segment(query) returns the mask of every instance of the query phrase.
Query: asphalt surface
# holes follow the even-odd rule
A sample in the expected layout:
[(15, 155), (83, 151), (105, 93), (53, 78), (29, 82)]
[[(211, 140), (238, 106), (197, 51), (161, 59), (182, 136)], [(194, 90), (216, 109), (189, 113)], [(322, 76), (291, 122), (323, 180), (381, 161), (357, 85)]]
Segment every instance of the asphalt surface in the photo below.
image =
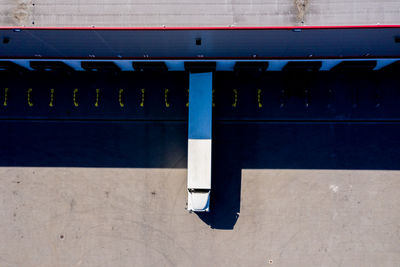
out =
[[(0, 261), (2, 266), (188, 266), (258, 266), (271, 264), (277, 266), (395, 266), (399, 259), (399, 238), (400, 140), (397, 75), (388, 72), (350, 73), (285, 74), (281, 72), (245, 76), (232, 73), (217, 73), (214, 88), (213, 162), (211, 208), (210, 214), (190, 214), (185, 210), (186, 196), (187, 122), (187, 74), (178, 72), (159, 74), (137, 74), (73, 73), (69, 74), (33, 73), (1, 76), (2, 89), (8, 88), (7, 102), (4, 94), (0, 94), (0, 193), (0, 233), (5, 241), (0, 244)], [(75, 100), (79, 106), (74, 105), (74, 88), (79, 90)], [(99, 98), (95, 89), (100, 89)]]

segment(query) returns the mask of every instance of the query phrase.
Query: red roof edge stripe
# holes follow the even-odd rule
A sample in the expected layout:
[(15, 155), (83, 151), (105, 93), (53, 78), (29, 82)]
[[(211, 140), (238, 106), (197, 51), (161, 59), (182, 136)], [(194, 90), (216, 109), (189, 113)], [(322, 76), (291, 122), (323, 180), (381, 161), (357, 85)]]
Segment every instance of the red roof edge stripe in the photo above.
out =
[(400, 25), (340, 25), (338, 26), (272, 26), (242, 27), (233, 26), (229, 27), (94, 27), (96, 26), (88, 27), (29, 27), (7, 26), (0, 26), (0, 30), (12, 30), (16, 29), (27, 30), (132, 30), (130, 31), (139, 30), (153, 30), (157, 31), (166, 30), (289, 30), (302, 29), (306, 30), (319, 29), (368, 29), (391, 28), (400, 28)]

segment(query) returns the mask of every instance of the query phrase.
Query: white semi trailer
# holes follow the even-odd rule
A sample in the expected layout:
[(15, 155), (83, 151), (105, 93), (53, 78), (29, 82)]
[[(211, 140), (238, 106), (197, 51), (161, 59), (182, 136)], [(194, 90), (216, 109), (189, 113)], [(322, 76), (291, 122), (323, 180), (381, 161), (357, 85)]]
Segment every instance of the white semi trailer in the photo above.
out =
[(188, 189), (188, 211), (201, 212), (208, 212), (210, 208), (211, 178), (212, 125), (212, 71), (205, 73), (190, 73), (189, 88), (189, 112), (188, 135), (188, 179), (187, 183)]

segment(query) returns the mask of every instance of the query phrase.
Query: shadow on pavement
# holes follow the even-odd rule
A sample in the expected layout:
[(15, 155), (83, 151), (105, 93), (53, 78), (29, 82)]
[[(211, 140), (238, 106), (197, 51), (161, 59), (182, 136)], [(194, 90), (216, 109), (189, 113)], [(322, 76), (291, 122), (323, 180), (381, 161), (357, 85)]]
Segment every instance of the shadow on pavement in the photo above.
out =
[[(243, 96), (240, 101), (248, 101), (252, 108), (244, 111), (248, 116), (243, 117), (231, 108), (231, 91), (226, 90), (228, 104), (219, 109), (220, 118), (214, 121), (213, 130), (213, 153), (211, 213), (197, 215), (206, 223), (216, 229), (233, 229), (240, 213), (241, 183), (241, 169), (345, 169), (396, 170), (400, 169), (400, 125), (398, 116), (396, 92), (393, 81), (386, 85), (388, 97), (381, 96), (384, 92), (375, 95), (373, 90), (350, 93), (344, 90), (342, 95), (325, 96), (314, 87), (315, 97), (306, 98), (302, 92), (298, 97), (292, 92), (281, 95), (276, 81), (272, 84), (275, 89), (275, 102), (271, 102), (264, 96), (263, 115), (252, 121), (245, 119), (258, 110), (257, 99)], [(130, 107), (129, 112), (139, 118), (115, 120), (120, 114), (117, 90), (110, 96), (113, 100), (108, 109), (114, 112), (109, 120), (96, 121), (79, 113), (80, 119), (54, 119), (56, 114), (34, 120), (13, 118), (4, 113), (0, 124), (0, 166), (77, 167), (156, 168), (187, 168), (187, 124), (185, 111), (186, 92), (181, 88), (172, 89), (181, 92), (175, 99), (172, 95), (168, 101), (181, 104), (178, 111), (170, 111), (165, 108), (163, 88), (154, 83), (153, 88), (146, 91), (150, 103), (156, 103), (156, 108), (139, 109), (136, 104), (140, 102), (140, 85), (133, 91), (131, 100), (135, 105)], [(9, 109), (13, 101), (24, 104), (23, 110), (15, 105), (13, 113), (37, 115), (26, 106), (26, 88), (20, 87), (22, 94), (9, 96)], [(326, 105), (330, 105), (338, 99), (351, 99), (345, 104), (336, 106), (341, 112), (335, 113), (319, 103), (318, 92)], [(319, 114), (319, 110), (311, 111), (314, 106), (321, 110), (328, 110), (326, 117), (334, 120), (307, 121), (307, 114)], [(65, 111), (72, 108), (72, 92), (69, 87), (64, 91), (68, 109), (59, 112), (64, 116), (74, 117)], [(92, 106), (85, 111), (92, 112), (99, 119), (106, 110), (95, 110), (92, 103), (95, 96), (91, 95), (86, 101)], [(373, 109), (376, 120), (367, 120), (365, 116)], [(288, 105), (287, 110), (279, 108), (279, 100)], [(304, 109), (304, 99), (310, 100), (310, 108)], [(175, 79), (179, 80), (181, 76), (177, 75), (168, 81), (173, 85)], [(279, 122), (279, 118), (290, 113), (286, 121)], [(384, 121), (385, 114), (391, 114), (391, 120)], [(37, 111), (40, 116), (46, 113), (44, 108)], [(33, 87), (36, 92), (40, 91), (41, 86)], [(302, 106), (300, 117), (295, 116)], [(350, 115), (347, 121), (343, 119), (345, 114)], [(34, 99), (38, 107), (41, 99)], [(48, 98), (41, 106), (48, 106)], [(144, 120), (150, 116), (153, 120)], [(80, 97), (84, 101), (84, 93)], [(361, 93), (369, 93), (370, 97)], [(354, 87), (359, 86), (353, 81)], [(378, 99), (381, 106), (377, 107)]]
[(400, 170), (400, 124), (394, 123), (240, 123), (226, 122), (217, 124), (214, 128), (213, 149), (213, 171), (212, 182), (213, 192), (211, 200), (211, 212), (207, 214), (198, 214), (201, 219), (213, 228), (220, 229), (232, 229), (240, 215), (241, 169), (336, 169), (379, 170)]

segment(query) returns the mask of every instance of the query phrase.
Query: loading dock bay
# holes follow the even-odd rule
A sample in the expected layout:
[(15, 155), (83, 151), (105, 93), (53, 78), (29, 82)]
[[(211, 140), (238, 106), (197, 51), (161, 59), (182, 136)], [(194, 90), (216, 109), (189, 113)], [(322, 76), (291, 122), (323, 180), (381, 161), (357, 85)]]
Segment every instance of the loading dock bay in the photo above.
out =
[(2, 75), (0, 92), (0, 148), (2, 152), (0, 159), (0, 210), (1, 214), (0, 231), (3, 240), (0, 252), (1, 266), (135, 266), (152, 265), (181, 266), (202, 262), (218, 265), (276, 266), (311, 265), (338, 266), (342, 265), (390, 266), (399, 261), (399, 238), (400, 140), (398, 75), (382, 71), (370, 73), (344, 73), (316, 72), (310, 80), (290, 74), (297, 87), (286, 79), (283, 72), (267, 72), (245, 80), (234, 73), (216, 73), (214, 99), (212, 212), (208, 214), (188, 214), (186, 209), (187, 107), (187, 74), (182, 72), (146, 75), (130, 72), (117, 74), (79, 73), (63, 74), (28, 72), (22, 76)]

